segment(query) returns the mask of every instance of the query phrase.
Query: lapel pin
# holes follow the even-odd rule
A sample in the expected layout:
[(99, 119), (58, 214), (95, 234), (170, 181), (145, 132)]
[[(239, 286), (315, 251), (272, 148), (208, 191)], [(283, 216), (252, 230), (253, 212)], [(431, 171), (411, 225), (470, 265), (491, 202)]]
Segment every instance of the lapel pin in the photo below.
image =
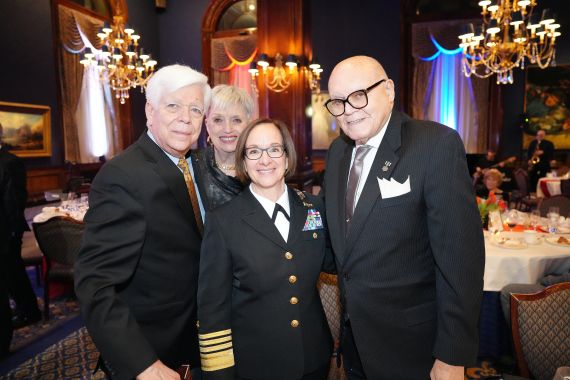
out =
[(383, 166), (382, 169), (383, 172), (387, 172), (388, 170), (388, 166)]
[(313, 236), (313, 239), (317, 239), (318, 235), (315, 231), (312, 236)]

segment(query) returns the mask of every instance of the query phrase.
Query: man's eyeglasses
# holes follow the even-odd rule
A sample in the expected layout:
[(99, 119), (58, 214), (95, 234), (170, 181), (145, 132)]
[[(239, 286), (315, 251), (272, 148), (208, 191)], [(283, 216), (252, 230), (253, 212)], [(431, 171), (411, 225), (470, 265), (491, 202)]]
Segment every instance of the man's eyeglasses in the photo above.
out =
[(246, 148), (245, 151), (245, 155), (248, 159), (252, 160), (256, 160), (260, 159), (264, 151), (265, 151), (270, 158), (278, 158), (282, 157), (285, 152), (284, 146), (280, 145), (275, 145), (264, 149), (256, 147)]
[(369, 87), (365, 89), (355, 91), (348, 95), (346, 99), (329, 99), (326, 103), (325, 101), (325, 106), (332, 115), (336, 117), (340, 116), (345, 113), (345, 104), (348, 103), (355, 109), (360, 109), (366, 107), (368, 103), (368, 98), (367, 93), (387, 80), (388, 79), (382, 79)]
[(186, 110), (189, 110), (189, 114), (194, 118), (199, 118), (203, 116), (204, 114), (203, 110), (197, 106), (193, 105), (184, 105), (176, 103), (169, 103), (165, 105), (165, 108), (168, 113), (175, 114), (179, 114)]

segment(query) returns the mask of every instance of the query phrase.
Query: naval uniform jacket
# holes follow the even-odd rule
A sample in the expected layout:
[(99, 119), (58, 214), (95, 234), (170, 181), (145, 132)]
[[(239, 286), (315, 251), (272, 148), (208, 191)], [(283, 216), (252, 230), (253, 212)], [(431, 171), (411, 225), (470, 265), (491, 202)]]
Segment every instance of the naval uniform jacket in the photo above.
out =
[(233, 379), (235, 375), (247, 379), (295, 380), (326, 365), (331, 359), (332, 339), (316, 285), (322, 268), (333, 271), (332, 255), (328, 255), (326, 231), (323, 224), (318, 228), (310, 229), (305, 228), (310, 213), (318, 212), (324, 223), (321, 199), (304, 193), (305, 200), (288, 187), (291, 214), (288, 241), (284, 240), (265, 210), (247, 187), (242, 193), (229, 202), (207, 214), (200, 266), (200, 281), (198, 295), (199, 339), (204, 379)]
[[(345, 317), (349, 318), (354, 338), (366, 377), (371, 380), (396, 379), (427, 379), (435, 357), (451, 365), (469, 365), (476, 360), (478, 344), (477, 324), (483, 289), (484, 245), (481, 224), (469, 175), (462, 141), (455, 131), (437, 123), (410, 119), (407, 115), (393, 111), (357, 204), (348, 232), (345, 221), (345, 196), (354, 143), (345, 137), (336, 138), (327, 155), (324, 192), (327, 220), (338, 271), (338, 277)], [(403, 185), (409, 180), (410, 190), (393, 197), (382, 197), (379, 179), (394, 180)]]
[(201, 240), (182, 172), (145, 132), (133, 145), (103, 166), (93, 182), (89, 197), (90, 207), (84, 219), (86, 226), (83, 244), (75, 266), (75, 289), (80, 302), (82, 316), (88, 330), (112, 374), (113, 379), (132, 379), (158, 359), (174, 369), (182, 364), (199, 365), (198, 341), (196, 323), (196, 300)]

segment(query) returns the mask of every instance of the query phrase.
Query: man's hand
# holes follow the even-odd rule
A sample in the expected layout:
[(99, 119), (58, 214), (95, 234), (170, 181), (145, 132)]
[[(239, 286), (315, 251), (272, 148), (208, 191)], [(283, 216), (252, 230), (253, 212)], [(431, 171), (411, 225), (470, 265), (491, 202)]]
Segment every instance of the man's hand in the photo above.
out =
[(178, 373), (164, 365), (159, 359), (150, 366), (136, 377), (136, 380), (180, 380), (180, 376)]
[(437, 359), (436, 359), (430, 373), (430, 380), (464, 380), (464, 366), (455, 366), (447, 364)]

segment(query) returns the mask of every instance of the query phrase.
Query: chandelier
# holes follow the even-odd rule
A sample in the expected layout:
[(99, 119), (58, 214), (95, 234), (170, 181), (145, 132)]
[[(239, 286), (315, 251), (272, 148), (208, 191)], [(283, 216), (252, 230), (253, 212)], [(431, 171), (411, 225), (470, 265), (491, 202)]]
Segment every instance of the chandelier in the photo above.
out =
[(94, 66), (99, 70), (101, 80), (109, 83), (110, 87), (115, 91), (115, 96), (123, 105), (129, 96), (129, 89), (140, 86), (142, 93), (147, 82), (153, 74), (157, 62), (139, 46), (140, 35), (136, 34), (133, 28), (125, 26), (123, 16), (115, 15), (111, 27), (106, 22), (96, 35), (100, 38), (101, 50), (92, 48), (86, 51), (80, 62), (86, 67)]
[(466, 77), (473, 75), (480, 78), (486, 78), (497, 73), (497, 84), (513, 84), (513, 68), (519, 67), (524, 69), (526, 59), (544, 69), (555, 62), (555, 42), (557, 37), (562, 34), (556, 30), (560, 27), (548, 9), (544, 10), (540, 19), (537, 13), (533, 13), (537, 0), (496, 0), (495, 4), (489, 0), (483, 0), (478, 3), (482, 8), (483, 23), (475, 28), (472, 23), (468, 25), (460, 36), (461, 42), (459, 46), (463, 49), (462, 70)]
[(320, 94), (320, 74), (323, 70), (320, 65), (315, 60), (311, 61), (309, 65), (300, 65), (297, 61), (306, 61), (302, 56), (300, 60), (296, 55), (289, 54), (284, 63), (282, 54), (277, 53), (274, 59), (274, 66), (270, 65), (268, 54), (261, 53), (258, 62), (253, 61), (248, 72), (251, 74), (252, 86), (257, 92), (256, 82), (256, 78), (260, 77), (265, 86), (270, 90), (277, 93), (283, 92), (289, 88), (294, 78), (300, 69), (304, 73), (307, 80), (307, 84), (313, 94)]

